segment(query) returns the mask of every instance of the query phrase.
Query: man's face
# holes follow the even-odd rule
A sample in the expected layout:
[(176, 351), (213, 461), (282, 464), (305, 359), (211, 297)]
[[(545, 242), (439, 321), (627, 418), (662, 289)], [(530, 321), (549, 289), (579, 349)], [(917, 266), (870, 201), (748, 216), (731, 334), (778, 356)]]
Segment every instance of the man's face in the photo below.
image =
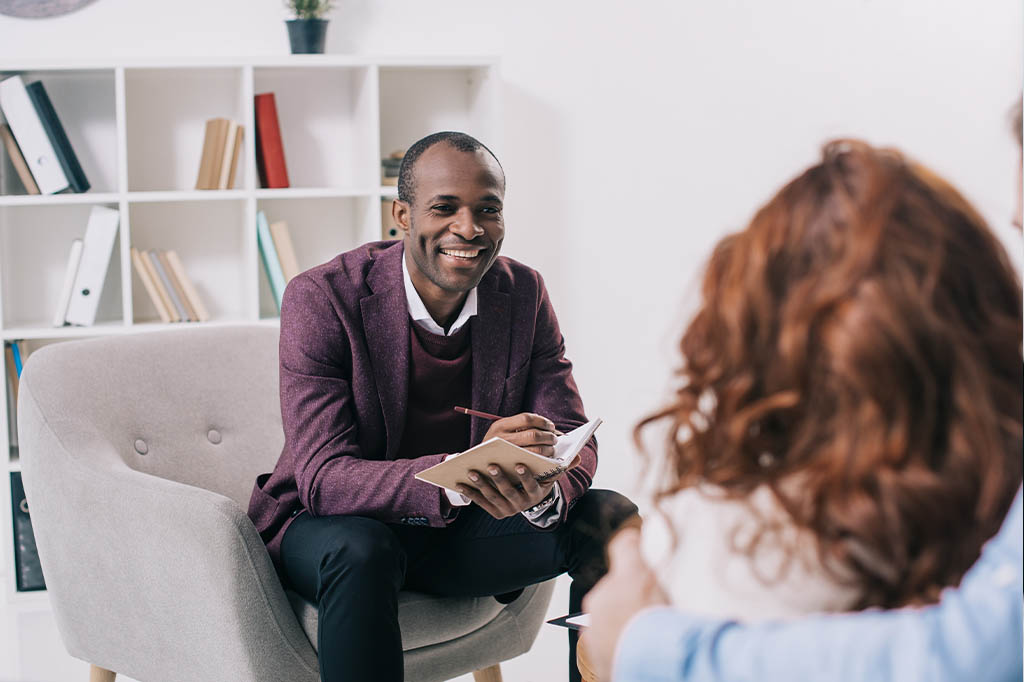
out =
[(431, 147), (420, 156), (414, 165), (413, 200), (411, 204), (395, 202), (395, 219), (404, 233), (406, 251), (411, 258), (410, 275), (421, 296), (434, 298), (467, 291), (476, 286), (498, 255), (504, 235), (503, 210), (504, 176), (496, 161), (483, 149), (472, 152), (459, 151), (444, 141)]

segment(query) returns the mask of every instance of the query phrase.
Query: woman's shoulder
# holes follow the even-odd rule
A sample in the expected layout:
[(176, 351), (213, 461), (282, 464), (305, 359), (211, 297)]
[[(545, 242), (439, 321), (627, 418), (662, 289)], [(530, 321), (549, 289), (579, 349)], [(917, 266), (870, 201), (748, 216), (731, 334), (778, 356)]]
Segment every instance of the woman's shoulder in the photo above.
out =
[(660, 502), (660, 510), (644, 520), (644, 554), (658, 575), (674, 604), (693, 612), (748, 621), (795, 617), (817, 612), (848, 610), (858, 599), (859, 591), (827, 570), (820, 562), (814, 537), (807, 531), (797, 528), (767, 486), (761, 486), (745, 496), (737, 498), (714, 486), (702, 486), (686, 489)]

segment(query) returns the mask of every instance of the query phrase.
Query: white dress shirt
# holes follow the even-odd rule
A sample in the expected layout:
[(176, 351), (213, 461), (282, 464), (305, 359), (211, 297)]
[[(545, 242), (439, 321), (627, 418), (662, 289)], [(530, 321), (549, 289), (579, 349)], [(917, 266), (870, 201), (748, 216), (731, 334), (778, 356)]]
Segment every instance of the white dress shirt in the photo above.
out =
[[(445, 336), (450, 336), (460, 330), (477, 313), (478, 303), (477, 287), (469, 291), (459, 314), (447, 332), (433, 319), (412, 282), (404, 252), (402, 270), (408, 310), (412, 320), (422, 328), (434, 334)], [(554, 524), (560, 516), (562, 507), (562, 497), (557, 482), (552, 488), (553, 504), (532, 514), (527, 511), (521, 512), (530, 523), (542, 529)], [(445, 489), (446, 496), (452, 506), (467, 506), (472, 500), (457, 492)], [(454, 453), (447, 456), (446, 460), (458, 454)]]

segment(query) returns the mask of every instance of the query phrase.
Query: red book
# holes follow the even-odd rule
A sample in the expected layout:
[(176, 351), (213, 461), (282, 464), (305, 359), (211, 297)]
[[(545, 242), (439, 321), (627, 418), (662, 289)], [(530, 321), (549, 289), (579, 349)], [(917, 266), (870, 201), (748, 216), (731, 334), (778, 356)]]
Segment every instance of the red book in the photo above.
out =
[(290, 186), (286, 166), (274, 94), (270, 93), (255, 94), (256, 157), (260, 183), (263, 188), (286, 188)]

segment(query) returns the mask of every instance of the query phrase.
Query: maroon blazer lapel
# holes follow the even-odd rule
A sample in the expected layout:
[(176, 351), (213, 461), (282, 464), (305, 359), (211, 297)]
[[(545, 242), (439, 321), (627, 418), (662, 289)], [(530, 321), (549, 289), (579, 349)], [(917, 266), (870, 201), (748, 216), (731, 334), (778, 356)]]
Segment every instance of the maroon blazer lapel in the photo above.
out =
[(386, 429), (386, 459), (393, 459), (399, 447), (406, 419), (409, 379), (410, 355), (410, 321), (401, 270), (403, 250), (401, 246), (381, 251), (367, 277), (367, 284), (374, 293), (360, 300), (360, 306), (366, 342)]
[[(501, 404), (508, 364), (511, 333), (511, 306), (510, 295), (493, 288), (495, 284), (486, 275), (478, 287), (478, 311), (471, 332), (472, 360), (472, 409), (494, 414)], [(471, 423), (470, 445), (479, 444), (491, 422), (474, 416)]]

